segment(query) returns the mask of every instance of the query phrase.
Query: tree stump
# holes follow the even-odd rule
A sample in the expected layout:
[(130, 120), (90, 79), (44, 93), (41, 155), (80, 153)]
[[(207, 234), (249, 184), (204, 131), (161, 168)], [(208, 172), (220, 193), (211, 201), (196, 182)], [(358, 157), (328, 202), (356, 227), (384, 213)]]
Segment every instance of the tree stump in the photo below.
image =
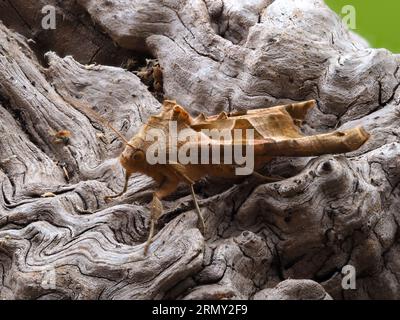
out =
[[(258, 0), (248, 1), (220, 0), (117, 0), (24, 1), (0, 2), (0, 143), (0, 299), (387, 299), (400, 299), (400, 250), (398, 229), (400, 218), (400, 161), (399, 56), (382, 49), (370, 49), (364, 40), (347, 30), (339, 18), (320, 0)], [(190, 190), (183, 187), (164, 201), (165, 212), (148, 256), (143, 256), (143, 247), (148, 232), (149, 204), (137, 195), (155, 188), (151, 179), (138, 175), (131, 178), (128, 195), (111, 203), (104, 203), (104, 196), (121, 191), (124, 176), (117, 157), (124, 147), (109, 130), (103, 128), (92, 116), (70, 103), (69, 96), (84, 101), (130, 139), (149, 116), (159, 111), (161, 104), (135, 74), (127, 70), (126, 61), (136, 57), (157, 58), (163, 71), (163, 97), (175, 100), (194, 114), (252, 109), (312, 99), (317, 99), (318, 107), (308, 115), (304, 129), (307, 134), (320, 133), (362, 125), (371, 135), (369, 141), (355, 152), (337, 156), (328, 155), (314, 158), (278, 158), (266, 167), (267, 172), (288, 178), (280, 182), (258, 185), (247, 179), (240, 182), (204, 180), (195, 187), (207, 225), (204, 237), (196, 227), (196, 214), (190, 200)], [(41, 30), (41, 7), (52, 3), (57, 10), (57, 29)], [(342, 267), (352, 265), (356, 272), (356, 290), (345, 290), (342, 286)], [(69, 139), (56, 139), (60, 131), (69, 131)]]

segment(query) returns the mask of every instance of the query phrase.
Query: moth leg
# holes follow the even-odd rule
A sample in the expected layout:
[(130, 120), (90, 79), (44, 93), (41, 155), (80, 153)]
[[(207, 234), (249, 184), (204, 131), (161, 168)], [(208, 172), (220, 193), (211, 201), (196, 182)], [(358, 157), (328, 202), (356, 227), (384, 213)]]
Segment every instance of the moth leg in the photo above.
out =
[(271, 177), (265, 176), (255, 171), (252, 174), (252, 176), (256, 178), (262, 182), (265, 183), (269, 183), (281, 181), (285, 179), (284, 177), (278, 176), (269, 176)]
[(204, 235), (205, 231), (205, 222), (198, 204), (193, 187), (193, 186), (195, 182), (186, 174), (185, 167), (180, 164), (176, 163), (171, 163), (170, 166), (179, 177), (187, 183), (189, 184), (196, 211), (198, 218), (197, 226), (201, 233)]
[(153, 198), (151, 204), (150, 228), (149, 234), (144, 249), (144, 255), (147, 255), (148, 250), (153, 238), (154, 234), (155, 225), (163, 212), (163, 207), (161, 201), (161, 199), (167, 196), (176, 190), (178, 185), (178, 181), (174, 180), (165, 180), (160, 186), (153, 194)]
[(158, 219), (161, 215), (163, 210), (163, 207), (161, 201), (154, 192), (152, 203), (151, 201), (151, 208), (150, 229), (149, 234), (144, 249), (144, 254), (146, 257), (148, 250), (148, 249), (152, 241), (154, 234), (155, 223), (156, 223)]
[(202, 214), (197, 201), (193, 186), (193, 184), (190, 184), (190, 187), (196, 211), (198, 218), (197, 226), (201, 233), (204, 235), (205, 231), (205, 222)]
[(106, 201), (110, 200), (111, 199), (117, 198), (123, 195), (127, 190), (128, 186), (128, 182), (131, 175), (132, 174), (126, 171), (125, 174), (125, 180), (123, 190), (119, 193), (115, 195), (109, 196), (107, 196), (103, 199)]

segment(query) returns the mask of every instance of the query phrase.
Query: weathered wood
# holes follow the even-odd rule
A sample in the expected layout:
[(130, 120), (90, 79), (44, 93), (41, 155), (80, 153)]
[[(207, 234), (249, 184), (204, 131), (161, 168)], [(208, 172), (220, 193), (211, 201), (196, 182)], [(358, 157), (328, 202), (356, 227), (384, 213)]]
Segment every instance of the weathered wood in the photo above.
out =
[(254, 299), (259, 300), (332, 300), (329, 294), (326, 293), (322, 286), (315, 282), (310, 280), (286, 280), (279, 283), (275, 288), (260, 290), (254, 297)]
[[(123, 175), (117, 157), (123, 146), (110, 131), (103, 128), (92, 117), (71, 105), (67, 97), (83, 99), (130, 139), (147, 117), (160, 109), (159, 103), (135, 75), (121, 68), (99, 65), (82, 65), (93, 52), (91, 44), (80, 47), (72, 41), (67, 53), (61, 50), (59, 41), (48, 42), (41, 49), (57, 51), (46, 53), (46, 66), (29, 46), (26, 39), (0, 23), (0, 298), (46, 299), (63, 298), (86, 299), (176, 299), (321, 299), (400, 298), (400, 263), (398, 242), (400, 162), (399, 57), (383, 49), (370, 49), (362, 39), (347, 30), (338, 17), (320, 0), (231, 1), (169, 0), (111, 0), (107, 1), (79, 0), (84, 27), (90, 25), (89, 16), (107, 35), (99, 36), (98, 29), (84, 29), (108, 48), (113, 41), (126, 50), (142, 51), (157, 58), (163, 70), (164, 94), (194, 112), (210, 113), (266, 107), (280, 103), (316, 99), (319, 105), (306, 119), (305, 132), (312, 133), (363, 126), (372, 136), (361, 149), (345, 155), (310, 158), (277, 158), (265, 170), (290, 179), (260, 186), (253, 180), (200, 182), (196, 189), (206, 222), (205, 238), (196, 228), (196, 216), (191, 203), (189, 190), (183, 187), (163, 203), (166, 210), (148, 256), (143, 258), (142, 252), (148, 229), (148, 197), (142, 194), (154, 187), (150, 179), (140, 176), (131, 178), (128, 195), (107, 205), (103, 197), (122, 189)], [(357, 273), (357, 290), (343, 290), (341, 270), (344, 265), (353, 265)], [(55, 143), (54, 133), (67, 129), (73, 134), (67, 144)], [(15, 1), (22, 17), (34, 3), (37, 11), (43, 2)], [(71, 14), (64, 26), (65, 39), (74, 35), (67, 27), (79, 20)], [(77, 10), (67, 2), (57, 10)], [(55, 273), (55, 286), (48, 286), (47, 281)], [(23, 33), (22, 23), (10, 18), (18, 28)]]
[[(84, 9), (73, 0), (66, 0), (62, 1), (52, 0), (7, 0), (0, 2), (0, 18), (7, 27), (18, 32), (28, 38), (32, 47), (40, 56), (40, 60), (42, 60), (42, 55), (49, 50), (55, 51), (59, 56), (73, 55), (75, 60), (85, 64), (98, 63), (119, 66), (126, 64), (127, 60), (133, 56), (132, 50), (123, 49), (115, 45), (91, 19)], [(56, 28), (45, 30), (42, 26), (42, 20), (49, 11), (42, 13), (42, 9), (47, 6), (52, 6), (56, 8)]]

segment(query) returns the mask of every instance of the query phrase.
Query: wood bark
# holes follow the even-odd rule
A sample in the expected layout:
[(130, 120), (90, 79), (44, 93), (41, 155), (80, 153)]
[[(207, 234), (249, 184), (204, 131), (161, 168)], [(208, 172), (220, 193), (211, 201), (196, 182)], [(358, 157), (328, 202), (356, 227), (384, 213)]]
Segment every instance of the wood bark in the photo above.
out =
[[(122, 0), (34, 1), (0, 2), (0, 142), (0, 298), (9, 299), (394, 299), (400, 299), (400, 249), (398, 228), (400, 220), (400, 161), (399, 56), (384, 49), (371, 49), (365, 41), (347, 29), (340, 19), (320, 0)], [(148, 232), (149, 206), (145, 193), (155, 187), (150, 178), (137, 175), (131, 178), (128, 195), (106, 204), (103, 197), (122, 190), (124, 176), (117, 157), (124, 146), (110, 130), (104, 129), (91, 115), (75, 108), (68, 97), (84, 100), (129, 139), (149, 116), (159, 111), (161, 105), (135, 74), (124, 69), (126, 61), (133, 57), (156, 57), (163, 70), (164, 98), (174, 99), (194, 114), (261, 108), (289, 102), (317, 99), (318, 107), (308, 115), (304, 129), (309, 134), (349, 128), (361, 125), (372, 135), (370, 139), (359, 151), (337, 156), (328, 155), (314, 158), (278, 158), (266, 166), (266, 173), (288, 177), (281, 182), (259, 185), (249, 178), (241, 181), (206, 180), (196, 184), (196, 190), (206, 222), (204, 237), (196, 227), (196, 216), (188, 188), (182, 187), (162, 203), (166, 209), (148, 256), (143, 257), (143, 247)], [(41, 8), (50, 2), (57, 8), (57, 30), (41, 30)], [(342, 267), (352, 265), (356, 271), (356, 290), (345, 290), (342, 286)], [(54, 134), (67, 129), (72, 135), (67, 144), (56, 143)]]

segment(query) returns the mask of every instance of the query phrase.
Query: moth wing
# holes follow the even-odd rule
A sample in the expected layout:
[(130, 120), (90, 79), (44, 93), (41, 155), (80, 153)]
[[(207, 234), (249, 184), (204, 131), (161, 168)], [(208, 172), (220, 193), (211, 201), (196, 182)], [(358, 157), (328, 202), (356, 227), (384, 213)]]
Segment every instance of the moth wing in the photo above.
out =
[[(275, 157), (279, 156), (302, 157), (317, 156), (327, 154), (336, 154), (350, 152), (356, 150), (364, 144), (369, 139), (370, 135), (361, 127), (357, 127), (351, 129), (309, 136), (301, 136), (297, 137), (280, 139), (279, 137), (270, 137), (265, 139), (261, 139), (234, 141), (233, 147), (241, 147), (244, 153), (246, 144), (254, 147), (254, 155), (262, 157)], [(221, 153), (228, 144), (222, 140), (221, 142), (213, 140), (213, 144), (219, 146)]]
[(256, 109), (243, 111), (227, 114), (223, 112), (218, 115), (211, 116), (207, 118), (202, 114), (194, 120), (191, 126), (194, 130), (199, 131), (203, 129), (226, 129), (230, 130), (237, 129), (255, 129), (255, 138), (268, 138), (273, 137), (277, 139), (294, 138), (304, 136), (298, 129), (304, 120), (308, 111), (316, 105), (316, 100), (310, 100), (308, 101), (266, 108)]
[(247, 120), (254, 129), (260, 134), (263, 139), (267, 139), (282, 140), (293, 138), (298, 138), (304, 136), (301, 132), (299, 128), (296, 124), (293, 119), (288, 113), (283, 110), (276, 110), (276, 112), (270, 112), (263, 114), (259, 116), (249, 116)]
[(317, 105), (315, 100), (307, 101), (298, 103), (290, 104), (268, 108), (249, 110), (244, 115), (234, 116), (230, 119), (247, 119), (251, 124), (263, 138), (272, 138), (280, 140), (291, 138), (298, 138), (304, 136), (299, 129), (309, 110)]
[(284, 110), (289, 113), (293, 120), (302, 121), (304, 121), (306, 116), (310, 109), (314, 108), (316, 105), (316, 100), (309, 100), (302, 102), (289, 104), (265, 108), (249, 110), (246, 111), (246, 114), (249, 115), (255, 114), (262, 115), (265, 113), (273, 113), (277, 111), (278, 110)]

